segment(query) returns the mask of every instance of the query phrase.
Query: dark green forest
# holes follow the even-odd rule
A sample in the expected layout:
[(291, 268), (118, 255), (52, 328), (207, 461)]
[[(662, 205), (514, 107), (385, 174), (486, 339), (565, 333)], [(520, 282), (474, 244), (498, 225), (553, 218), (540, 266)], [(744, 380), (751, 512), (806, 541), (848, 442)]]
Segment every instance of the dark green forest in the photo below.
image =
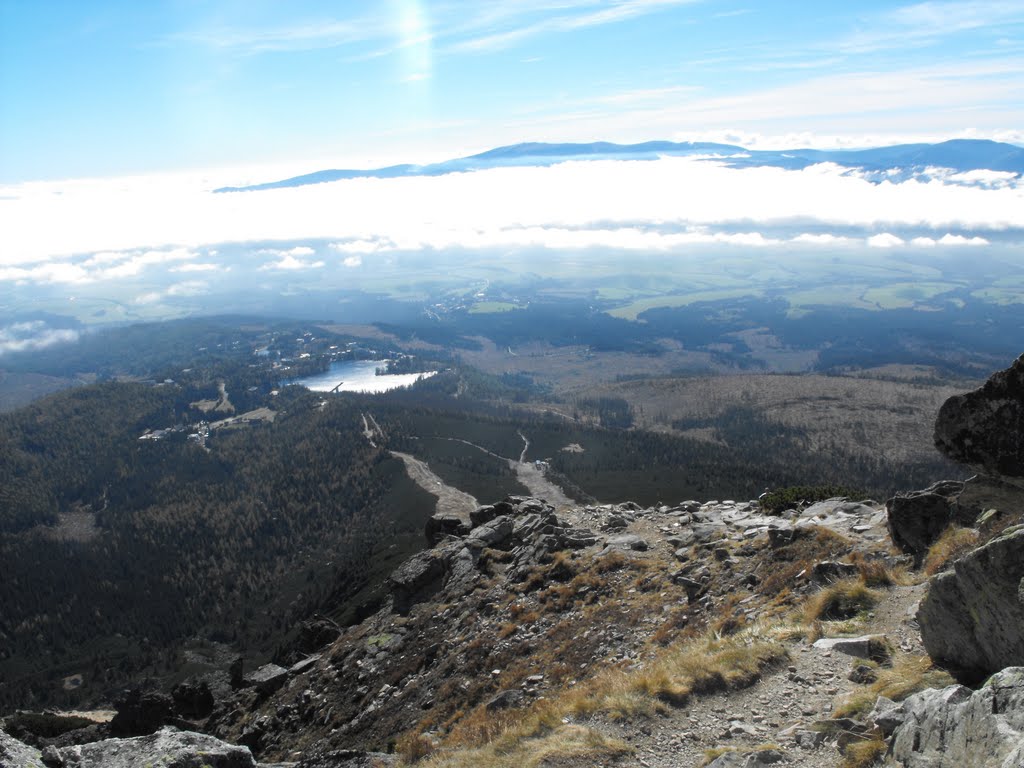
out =
[[(50, 681), (59, 676), (85, 672), (84, 696), (131, 674), (167, 672), (175, 663), (173, 648), (196, 632), (258, 655), (269, 651), (276, 637), (315, 608), (325, 595), (353, 594), (389, 570), (378, 561), (384, 549), (391, 568), (421, 544), (423, 525), (434, 500), (407, 480), (400, 462), (362, 438), (359, 406), (338, 398), (321, 408), (317, 396), (295, 397), (273, 423), (215, 432), (206, 449), (177, 432), (160, 441), (138, 441), (143, 429), (164, 424), (175, 410), (179, 389), (135, 384), (109, 384), (62, 393), (0, 419), (0, 487), (2, 491), (0, 658), (0, 703), (27, 705), (32, 690), (60, 698)], [(95, 521), (92, 530), (65, 536), (63, 515), (76, 510)]]

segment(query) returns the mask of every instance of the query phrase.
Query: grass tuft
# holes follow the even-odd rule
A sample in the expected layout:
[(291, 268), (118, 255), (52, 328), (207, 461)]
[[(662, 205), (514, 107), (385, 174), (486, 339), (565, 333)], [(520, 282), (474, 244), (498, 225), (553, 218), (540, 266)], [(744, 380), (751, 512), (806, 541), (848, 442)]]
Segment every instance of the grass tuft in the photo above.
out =
[(819, 621), (840, 621), (854, 618), (872, 608), (880, 598), (879, 593), (868, 587), (860, 577), (840, 580), (822, 589), (808, 600), (804, 609), (805, 623), (812, 624)]
[(975, 548), (979, 542), (979, 536), (977, 530), (950, 525), (930, 547), (924, 561), (923, 568), (926, 574), (933, 575), (945, 569), (947, 565)]
[(843, 757), (842, 768), (868, 768), (878, 763), (885, 755), (887, 751), (887, 744), (880, 736), (865, 740), (853, 742), (847, 745), (843, 751)]
[(942, 688), (955, 683), (954, 679), (946, 672), (935, 668), (931, 659), (926, 655), (904, 655), (896, 659), (891, 668), (879, 670), (877, 680), (865, 689), (856, 691), (839, 704), (832, 715), (836, 718), (851, 717), (856, 718), (867, 714), (874, 706), (879, 696), (883, 696), (897, 702), (904, 700), (909, 696), (927, 688)]

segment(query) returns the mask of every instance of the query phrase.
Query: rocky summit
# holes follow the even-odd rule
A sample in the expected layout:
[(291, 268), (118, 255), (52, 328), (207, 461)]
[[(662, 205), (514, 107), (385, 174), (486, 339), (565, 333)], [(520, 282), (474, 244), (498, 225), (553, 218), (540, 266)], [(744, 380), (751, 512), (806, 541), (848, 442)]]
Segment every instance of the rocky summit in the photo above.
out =
[(169, 691), (133, 690), (121, 698), (114, 718), (90, 719), (86, 714), (21, 712), (2, 721), (0, 768), (164, 766), (168, 768), (321, 768), (422, 765), (435, 768), (469, 766), (642, 766), (646, 768), (792, 766), (799, 768), (890, 766), (909, 768), (1024, 767), (1024, 564), (1024, 519), (1015, 442), (1010, 414), (1019, 360), (1011, 371), (942, 409), (935, 432), (939, 448), (986, 473), (900, 494), (886, 503), (846, 497), (796, 499), (782, 510), (754, 500), (690, 500), (646, 506), (633, 503), (556, 506), (533, 496), (512, 496), (463, 514), (440, 512), (425, 525), (425, 547), (389, 574), (385, 599), (367, 616), (345, 628), (318, 616), (299, 625), (273, 659), (238, 659), (217, 674), (181, 682)]

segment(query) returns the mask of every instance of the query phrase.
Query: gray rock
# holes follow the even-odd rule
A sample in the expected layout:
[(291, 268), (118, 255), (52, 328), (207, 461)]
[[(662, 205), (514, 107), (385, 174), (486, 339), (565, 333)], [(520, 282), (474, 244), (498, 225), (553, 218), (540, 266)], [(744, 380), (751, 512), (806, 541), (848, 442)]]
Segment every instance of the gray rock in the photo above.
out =
[(705, 544), (725, 537), (725, 526), (721, 523), (694, 523), (689, 529), (693, 534), (696, 542)]
[(208, 717), (211, 713), (215, 703), (213, 694), (207, 682), (199, 680), (190, 679), (180, 683), (172, 689), (172, 696), (176, 713), (182, 717), (194, 719), (200, 719)]
[(117, 713), (110, 723), (110, 731), (114, 736), (134, 736), (150, 734), (173, 719), (174, 703), (172, 697), (166, 693), (134, 689), (127, 692), (116, 704)]
[(508, 516), (500, 516), (473, 529), (469, 535), (469, 539), (479, 541), (486, 547), (495, 547), (505, 542), (513, 534), (513, 522)]
[(388, 578), (396, 612), (405, 613), (415, 603), (427, 599), (440, 589), (445, 571), (444, 563), (439, 552), (429, 550), (418, 554), (404, 562)]
[(485, 708), (487, 712), (493, 712), (505, 709), (520, 707), (524, 704), (526, 698), (524, 693), (518, 689), (509, 689), (499, 693), (486, 703)]
[(747, 756), (744, 768), (761, 768), (762, 766), (771, 765), (782, 762), (785, 758), (784, 754), (778, 750), (774, 749), (762, 749), (747, 754)]
[(290, 676), (294, 676), (305, 673), (315, 666), (315, 664), (321, 659), (321, 654), (315, 654), (295, 663), (288, 668), (288, 672)]
[(867, 721), (876, 725), (887, 738), (903, 723), (906, 717), (903, 705), (895, 702), (883, 696), (879, 696), (874, 707), (867, 717)]
[(857, 566), (852, 564), (833, 561), (824, 561), (813, 565), (811, 577), (812, 581), (821, 584), (831, 583), (846, 578), (856, 576), (859, 572)]
[(910, 697), (902, 704), (906, 720), (895, 729), (891, 748), (894, 759), (905, 768), (1021, 768), (1024, 764), (1024, 668), (1012, 667), (998, 672), (977, 692), (956, 684), (941, 690), (929, 689)]
[(852, 638), (823, 638), (814, 642), (813, 647), (818, 650), (829, 651), (834, 651), (859, 658), (875, 658), (881, 655), (888, 655), (883, 651), (888, 646), (884, 635), (869, 635)]
[(646, 551), (650, 548), (648, 542), (643, 538), (635, 534), (620, 534), (609, 538), (607, 542), (607, 548), (614, 549), (638, 551)]
[(276, 664), (271, 663), (262, 666), (256, 670), (246, 675), (243, 680), (245, 687), (254, 687), (262, 695), (269, 695), (281, 687), (286, 681), (289, 674), (288, 670)]
[(767, 532), (770, 545), (774, 548), (785, 546), (793, 542), (797, 533), (796, 529), (791, 525), (787, 523), (783, 524), (776, 523), (769, 527)]
[(948, 457), (986, 475), (994, 476), (1014, 485), (1024, 487), (1024, 354), (1006, 370), (994, 374), (981, 388), (969, 393), (952, 397), (943, 404), (936, 420), (934, 436), (936, 447)]
[(58, 749), (53, 745), (48, 745), (42, 750), (41, 757), (43, 764), (50, 768), (63, 768), (64, 761)]
[(937, 661), (955, 667), (965, 681), (977, 681), (1005, 667), (1024, 665), (1024, 603), (1021, 586), (1024, 581), (1024, 526), (1017, 526), (956, 561), (951, 569), (932, 577), (928, 591), (916, 614), (926, 651)]
[(796, 731), (795, 740), (800, 747), (806, 749), (814, 749), (821, 745), (825, 739), (825, 733), (820, 731), (808, 730)]
[(432, 547), (449, 535), (462, 537), (469, 533), (471, 527), (459, 515), (452, 513), (436, 513), (426, 522), (425, 533), (428, 542)]
[(560, 532), (557, 536), (558, 543), (562, 548), (576, 550), (585, 548), (596, 544), (599, 540), (598, 536), (588, 529), (568, 528)]
[(877, 673), (875, 669), (869, 666), (863, 664), (859, 664), (848, 674), (848, 680), (858, 684), (869, 684), (877, 681)]
[(112, 739), (64, 748), (61, 752), (65, 768), (138, 768), (149, 765), (165, 768), (197, 768), (201, 766), (213, 768), (255, 768), (256, 763), (248, 748), (231, 745), (208, 735), (165, 728), (151, 735), (125, 739)]
[(503, 503), (504, 512), (499, 513), (493, 505), (485, 505), (477, 508), (470, 513), (470, 526), (474, 528), (491, 521), (500, 514), (506, 514), (514, 511), (511, 506), (506, 503)]
[(707, 768), (745, 768), (746, 762), (746, 756), (738, 751), (729, 751), (720, 755), (708, 764)]
[(930, 546), (952, 522), (956, 521), (966, 525), (972, 523), (974, 516), (969, 520), (960, 520), (960, 510), (956, 502), (965, 484), (959, 481), (941, 481), (924, 490), (897, 495), (887, 502), (887, 524), (892, 540), (900, 549), (914, 557), (916, 565), (920, 565)]
[(43, 764), (40, 751), (21, 742), (0, 730), (0, 768), (42, 768)]

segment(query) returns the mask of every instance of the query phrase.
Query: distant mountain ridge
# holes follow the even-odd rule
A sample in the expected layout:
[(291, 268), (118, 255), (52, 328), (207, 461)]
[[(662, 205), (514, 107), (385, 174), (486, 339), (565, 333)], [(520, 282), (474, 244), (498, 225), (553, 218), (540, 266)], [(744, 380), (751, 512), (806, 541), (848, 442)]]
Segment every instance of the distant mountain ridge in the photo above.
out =
[(858, 150), (817, 150), (813, 149), (749, 150), (737, 145), (707, 142), (685, 142), (653, 141), (635, 144), (619, 144), (607, 142), (577, 143), (524, 143), (496, 148), (479, 154), (426, 165), (400, 164), (374, 169), (327, 169), (281, 180), (245, 186), (217, 188), (215, 193), (246, 192), (303, 186), (357, 178), (393, 178), (442, 175), (506, 167), (544, 167), (576, 160), (654, 160), (667, 156), (679, 157), (710, 155), (734, 168), (766, 166), (797, 170), (816, 164), (830, 162), (849, 169), (859, 168), (871, 174), (885, 172), (885, 178), (897, 180), (921, 175), (927, 168), (942, 168), (960, 172), (983, 170), (1013, 173), (1019, 177), (1024, 173), (1024, 147), (987, 140), (957, 139), (934, 144), (909, 144)]

